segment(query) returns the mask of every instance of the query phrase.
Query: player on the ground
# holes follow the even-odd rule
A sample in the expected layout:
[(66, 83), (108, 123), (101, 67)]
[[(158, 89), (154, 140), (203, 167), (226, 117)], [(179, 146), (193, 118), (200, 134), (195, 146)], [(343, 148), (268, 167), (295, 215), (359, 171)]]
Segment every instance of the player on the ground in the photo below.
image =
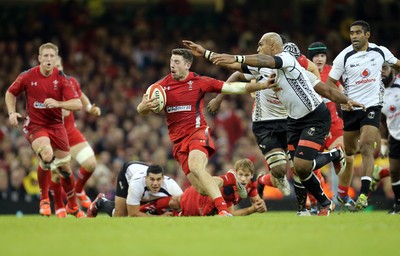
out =
[(340, 78), (341, 79), (345, 95), (365, 105), (366, 111), (359, 109), (350, 112), (343, 108), (344, 134), (344, 144), (347, 156), (352, 156), (359, 151), (362, 157), (361, 180), (361, 187), (359, 196), (356, 202), (356, 208), (363, 211), (368, 205), (368, 196), (370, 188), (371, 178), (374, 167), (374, 144), (379, 131), (380, 118), (383, 101), (384, 89), (381, 79), (381, 68), (384, 62), (400, 67), (400, 62), (386, 47), (377, 45), (368, 41), (371, 33), (369, 23), (359, 20), (352, 23), (350, 27), (350, 39), (352, 44), (343, 50), (334, 60), (332, 69), (329, 74), (328, 83), (334, 86)]
[(60, 172), (61, 178), (61, 183), (65, 191), (68, 200), (66, 208), (67, 213), (71, 214), (79, 218), (86, 216), (79, 208), (76, 201), (75, 188), (75, 179), (70, 166), (70, 160), (71, 156), (66, 131), (63, 125), (62, 109), (73, 111), (79, 110), (82, 106), (79, 96), (66, 75), (55, 67), (58, 55), (58, 47), (50, 42), (39, 46), (39, 65), (21, 73), (8, 89), (5, 96), (5, 99), (8, 112), (10, 125), (14, 127), (18, 127), (18, 118), (23, 117), (16, 111), (16, 96), (24, 92), (27, 99), (26, 106), (26, 114), (23, 129), (24, 134), (39, 159), (38, 181), (41, 190), (40, 199), (40, 214), (46, 216), (50, 216), (51, 212), (48, 189), (51, 175), (50, 169), (52, 164)]
[[(115, 201), (108, 200), (101, 192), (92, 203), (87, 212), (87, 217), (96, 217), (99, 211), (103, 211), (112, 217), (141, 217), (156, 216), (159, 214), (148, 214), (142, 211), (141, 210), (141, 205), (159, 199), (163, 199), (168, 207), (169, 196), (178, 196), (182, 194), (182, 190), (176, 182), (171, 178), (164, 175), (162, 167), (158, 165), (148, 165), (144, 163), (134, 161), (136, 162), (129, 162), (124, 164), (118, 175), (117, 182)], [(162, 216), (172, 216), (172, 212), (164, 212)], [(161, 209), (166, 207), (157, 206)], [(162, 200), (158, 202), (161, 204)]]

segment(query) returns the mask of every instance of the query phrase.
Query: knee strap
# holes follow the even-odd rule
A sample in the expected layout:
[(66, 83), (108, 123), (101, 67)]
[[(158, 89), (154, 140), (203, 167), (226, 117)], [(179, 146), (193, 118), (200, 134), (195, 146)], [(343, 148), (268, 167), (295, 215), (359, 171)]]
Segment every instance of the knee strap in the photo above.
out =
[(273, 152), (266, 155), (266, 160), (270, 168), (273, 168), (280, 165), (286, 165), (287, 163), (286, 155), (285, 153), (280, 151), (275, 151), (277, 152)]

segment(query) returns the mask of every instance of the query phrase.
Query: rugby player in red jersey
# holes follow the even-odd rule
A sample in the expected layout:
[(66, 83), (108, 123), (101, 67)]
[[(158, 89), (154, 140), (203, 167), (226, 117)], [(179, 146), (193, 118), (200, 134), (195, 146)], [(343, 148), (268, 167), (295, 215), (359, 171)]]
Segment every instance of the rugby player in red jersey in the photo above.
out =
[(70, 167), (70, 152), (66, 130), (63, 124), (62, 109), (73, 111), (79, 110), (82, 106), (79, 96), (68, 77), (62, 72), (58, 70), (55, 66), (58, 55), (58, 47), (51, 43), (47, 43), (40, 46), (38, 60), (40, 64), (20, 74), (8, 89), (5, 96), (5, 100), (9, 116), (9, 122), (12, 127), (18, 127), (18, 118), (22, 118), (21, 114), (17, 112), (16, 105), (16, 97), (25, 91), (26, 99), (26, 114), (23, 129), (24, 135), (39, 158), (38, 182), (41, 189), (40, 202), (40, 214), (46, 216), (50, 216), (51, 212), (48, 191), (51, 175), (50, 168), (52, 164), (57, 168), (61, 175), (61, 183), (66, 193), (68, 201), (66, 209), (67, 213), (71, 214), (79, 218), (86, 216), (79, 208), (76, 202), (75, 187), (75, 180)]
[[(165, 89), (167, 101), (164, 109), (170, 138), (174, 145), (173, 150), (174, 157), (180, 164), (189, 181), (199, 193), (210, 196), (212, 199), (220, 215), (225, 216), (232, 216), (228, 211), (227, 206), (216, 183), (206, 169), (209, 157), (214, 154), (215, 150), (214, 143), (211, 137), (211, 131), (207, 124), (203, 113), (204, 101), (204, 95), (209, 92), (213, 93), (240, 94), (249, 93), (266, 88), (266, 84), (248, 83), (228, 83), (209, 77), (199, 75), (189, 70), (193, 62), (193, 56), (190, 50), (186, 49), (173, 49), (170, 61), (170, 69), (171, 73), (157, 82)], [(148, 99), (146, 94), (142, 97), (142, 102), (138, 105), (137, 110), (140, 115), (146, 115), (153, 109), (158, 108), (158, 101), (156, 98)], [(240, 192), (243, 196), (243, 189), (239, 187)]]

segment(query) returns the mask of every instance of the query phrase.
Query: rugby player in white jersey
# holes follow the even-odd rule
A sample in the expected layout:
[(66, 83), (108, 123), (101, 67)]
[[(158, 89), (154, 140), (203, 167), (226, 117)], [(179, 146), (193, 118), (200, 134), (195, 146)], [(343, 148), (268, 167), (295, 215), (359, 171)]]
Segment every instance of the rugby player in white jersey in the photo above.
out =
[(352, 101), (335, 88), (327, 86), (310, 73), (305, 70), (289, 52), (282, 52), (283, 43), (278, 33), (265, 33), (259, 41), (259, 47), (265, 47), (265, 54), (241, 55), (215, 54), (190, 41), (184, 40), (184, 45), (192, 50), (193, 54), (197, 56), (203, 55), (215, 64), (237, 70), (243, 70), (242, 63), (255, 67), (260, 67), (259, 72), (261, 76), (266, 68), (276, 69), (276, 76), (273, 83), (270, 78), (270, 85), (288, 112), (288, 146), (296, 171), (304, 187), (315, 197), (322, 207), (319, 213), (320, 216), (328, 216), (334, 208), (334, 204), (324, 193), (317, 178), (313, 173), (314, 170), (323, 166), (332, 161), (338, 174), (345, 169), (344, 153), (340, 147), (326, 153), (319, 152), (324, 143), (329, 131), (331, 119), (329, 111), (318, 93), (336, 102), (349, 105), (349, 107), (363, 105)]
[[(87, 212), (87, 217), (96, 217), (99, 211), (103, 210), (112, 217), (136, 217), (159, 216), (145, 213), (141, 211), (141, 204), (172, 196), (180, 196), (183, 192), (177, 183), (171, 178), (164, 175), (162, 167), (158, 165), (148, 165), (144, 163), (135, 161), (131, 162), (125, 163), (118, 175), (116, 191), (115, 202), (107, 199), (103, 193), (100, 193), (92, 203)], [(172, 216), (172, 212), (165, 212), (162, 216)]]
[(343, 108), (344, 133), (344, 144), (348, 157), (360, 152), (362, 156), (361, 181), (361, 187), (359, 196), (356, 202), (356, 208), (363, 211), (368, 205), (368, 198), (374, 165), (374, 143), (379, 131), (380, 118), (383, 101), (384, 89), (381, 79), (381, 69), (384, 62), (387, 62), (400, 68), (400, 62), (386, 47), (367, 42), (370, 36), (370, 27), (367, 22), (360, 20), (351, 24), (350, 29), (350, 39), (352, 44), (343, 50), (335, 59), (327, 83), (333, 86), (340, 79), (344, 88), (344, 94), (352, 99), (365, 105), (366, 111), (360, 109), (350, 112)]
[(400, 92), (400, 73), (396, 76), (392, 68), (386, 63), (382, 66), (382, 80), (385, 86), (385, 90), (384, 101), (382, 109), (382, 117), (381, 119), (382, 123), (380, 129), (382, 137), (381, 149), (381, 153), (383, 157), (389, 156), (390, 173), (392, 188), (394, 195), (395, 202), (392, 208), (388, 213), (391, 214), (400, 214), (400, 102), (399, 98)]

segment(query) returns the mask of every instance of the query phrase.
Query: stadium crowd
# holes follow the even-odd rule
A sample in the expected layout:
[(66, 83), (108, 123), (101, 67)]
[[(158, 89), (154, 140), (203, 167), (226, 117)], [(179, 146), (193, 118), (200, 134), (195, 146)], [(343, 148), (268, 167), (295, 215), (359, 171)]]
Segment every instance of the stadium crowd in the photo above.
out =
[[(155, 163), (164, 167), (167, 175), (174, 178), (184, 189), (189, 184), (178, 164), (172, 157), (172, 148), (162, 114), (145, 116), (138, 115), (136, 109), (146, 88), (161, 77), (169, 73), (168, 64), (171, 49), (181, 47), (181, 39), (190, 39), (201, 43), (209, 49), (226, 52), (246, 54), (256, 51), (258, 36), (270, 30), (281, 32), (305, 51), (310, 42), (319, 41), (325, 42), (330, 52), (331, 60), (348, 44), (347, 30), (343, 28), (353, 20), (353, 15), (368, 20), (372, 26), (374, 42), (387, 46), (395, 56), (400, 56), (400, 36), (396, 16), (400, 8), (396, 1), (382, 6), (373, 6), (375, 1), (365, 1), (364, 8), (356, 10), (357, 0), (350, 9), (344, 7), (348, 1), (328, 1), (328, 6), (313, 7), (302, 4), (287, 10), (279, 1), (267, 6), (264, 1), (248, 4), (244, 1), (227, 1), (223, 9), (215, 10), (213, 5), (208, 7), (191, 5), (187, 2), (170, 0), (152, 4), (131, 5), (109, 4), (103, 8), (94, 8), (81, 2), (71, 1), (64, 2), (56, 1), (36, 6), (6, 5), (1, 7), (0, 38), (0, 108), (3, 112), (0, 116), (0, 198), (15, 201), (29, 201), (38, 194), (36, 171), (37, 165), (36, 158), (28, 143), (22, 135), (22, 129), (9, 129), (4, 103), (4, 96), (8, 87), (19, 73), (37, 65), (37, 48), (43, 43), (50, 41), (59, 46), (65, 73), (78, 79), (86, 95), (101, 108), (103, 115), (97, 119), (82, 111), (76, 112), (76, 125), (91, 144), (97, 156), (98, 166), (85, 188), (87, 193), (92, 199), (100, 192), (113, 199), (117, 175), (124, 162), (135, 160)], [(213, 174), (217, 175), (230, 169), (235, 161), (241, 158), (249, 158), (255, 163), (257, 173), (265, 169), (265, 164), (251, 129), (251, 112), (253, 100), (247, 95), (227, 97), (216, 116), (208, 113), (207, 120), (213, 131), (218, 152), (210, 159), (209, 168)], [(229, 76), (229, 71), (210, 64), (201, 59), (195, 59), (193, 71), (223, 80)], [(316, 13), (313, 21), (300, 15), (308, 8)], [(18, 111), (23, 113), (24, 103), (20, 99), (17, 106)], [(328, 16), (321, 15), (323, 8), (327, 8)], [(72, 162), (73, 171), (79, 169), (76, 163)]]

